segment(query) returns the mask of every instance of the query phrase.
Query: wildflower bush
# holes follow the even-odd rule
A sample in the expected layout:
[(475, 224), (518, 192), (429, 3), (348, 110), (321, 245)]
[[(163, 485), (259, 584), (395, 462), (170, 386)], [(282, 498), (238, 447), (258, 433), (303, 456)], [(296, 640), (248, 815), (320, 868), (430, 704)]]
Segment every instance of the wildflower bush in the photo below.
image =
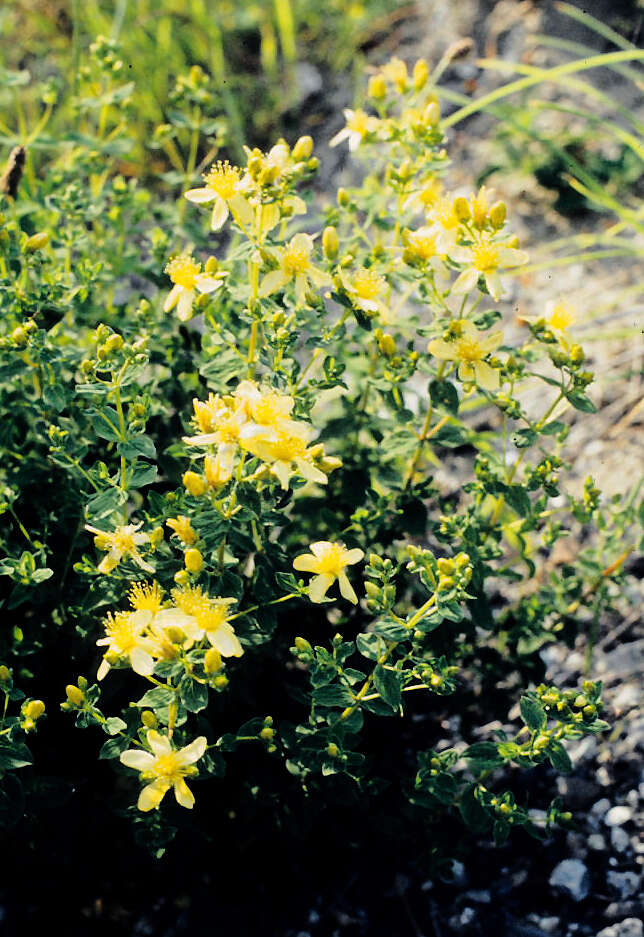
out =
[[(561, 773), (572, 769), (566, 743), (603, 730), (601, 684), (589, 678), (578, 687), (546, 685), (540, 649), (550, 641), (572, 641), (623, 595), (625, 560), (638, 541), (636, 496), (604, 502), (590, 476), (576, 493), (563, 485), (569, 415), (594, 412), (592, 381), (566, 299), (518, 322), (508, 301), (527, 256), (513, 234), (504, 203), (484, 188), (475, 193), (451, 191), (448, 150), (433, 76), (423, 59), (411, 69), (396, 58), (370, 77), (367, 110), (350, 110), (332, 145), (348, 147), (360, 181), (325, 207), (313, 203), (307, 186), (317, 167), (311, 138), (277, 142), (267, 153), (246, 147), (245, 165), (215, 161), (196, 178), (196, 142), (186, 172), (167, 175), (164, 197), (113, 171), (127, 140), (118, 88), (93, 85), (78, 102), (84, 127), (38, 177), (18, 152), (4, 177), (0, 244), (3, 560), (1, 815), (6, 825), (35, 822), (48, 799), (74, 810), (74, 785), (90, 771), (112, 792), (102, 810), (131, 816), (139, 839), (159, 854), (193, 813), (207, 836), (230, 816), (247, 829), (259, 813), (295, 837), (335, 811), (349, 811), (352, 825), (382, 817), (381, 836), (405, 837), (437, 857), (454, 854), (454, 823), (503, 843), (515, 826), (536, 835), (571, 816), (557, 799), (537, 819), (512, 792), (516, 774), (545, 763)], [(564, 536), (581, 543), (574, 562), (552, 567), (552, 548)], [(60, 776), (39, 772), (39, 752)], [(81, 729), (91, 741), (75, 747)]]

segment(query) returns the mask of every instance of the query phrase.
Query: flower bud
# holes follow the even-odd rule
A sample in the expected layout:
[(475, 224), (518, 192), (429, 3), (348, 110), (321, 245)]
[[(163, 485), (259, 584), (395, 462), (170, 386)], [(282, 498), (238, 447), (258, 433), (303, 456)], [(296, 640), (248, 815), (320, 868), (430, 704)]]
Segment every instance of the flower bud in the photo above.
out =
[(426, 124), (433, 127), (437, 126), (440, 121), (440, 106), (438, 102), (434, 101), (428, 104), (423, 113), (423, 118)]
[(84, 694), (80, 688), (74, 685), (67, 685), (65, 689), (68, 702), (76, 706), (81, 706), (85, 700)]
[(0, 665), (0, 683), (8, 683), (11, 679), (11, 672), (8, 667), (4, 665)]
[(345, 188), (342, 187), (337, 189), (337, 201), (339, 206), (344, 207), (348, 206), (350, 203), (350, 196)]
[(311, 652), (311, 646), (309, 642), (305, 639), (301, 637), (296, 637), (294, 640), (295, 647), (300, 651), (304, 651)]
[(461, 223), (469, 220), (471, 216), (469, 205), (466, 198), (461, 196), (454, 199), (452, 203), (452, 210), (454, 214)]
[(50, 237), (48, 232), (38, 232), (27, 239), (24, 246), (24, 253), (32, 253), (45, 247), (49, 243)]
[(322, 239), (322, 244), (325, 257), (330, 260), (334, 260), (337, 256), (339, 251), (339, 240), (337, 230), (334, 226), (326, 226), (323, 232)]
[(425, 85), (429, 76), (429, 69), (427, 61), (421, 58), (417, 60), (413, 68), (412, 74), (413, 86), (415, 91), (420, 91)]
[(180, 586), (186, 585), (189, 581), (189, 573), (185, 568), (176, 572), (173, 577), (174, 581)]
[(311, 136), (306, 135), (300, 137), (293, 146), (292, 153), (293, 159), (297, 162), (309, 159), (313, 150), (313, 140)]
[(396, 344), (392, 335), (388, 333), (383, 333), (378, 339), (378, 345), (381, 352), (386, 356), (391, 358), (396, 353)]
[(504, 226), (507, 210), (505, 203), (499, 200), (498, 202), (494, 203), (489, 210), (489, 219), (494, 228), (499, 229)]
[(41, 700), (31, 700), (23, 704), (22, 708), (22, 712), (25, 717), (34, 721), (35, 722), (45, 711), (45, 703)]
[(261, 730), (259, 734), (261, 739), (268, 741), (272, 740), (275, 734), (275, 730), (270, 727), (266, 726)]
[(218, 672), (222, 666), (222, 660), (221, 655), (217, 648), (211, 646), (206, 653), (204, 659), (204, 669), (207, 674), (212, 674)]
[(202, 477), (192, 471), (186, 471), (182, 477), (183, 485), (190, 494), (196, 497), (203, 495), (206, 490), (206, 484)]
[(228, 684), (228, 678), (224, 675), (218, 675), (213, 682), (213, 685), (218, 689), (224, 689)]
[(150, 710), (143, 710), (141, 714), (141, 721), (143, 725), (150, 729), (154, 729), (158, 726), (158, 721), (156, 716), (154, 712)]
[(334, 742), (330, 742), (327, 746), (327, 753), (331, 758), (335, 758), (339, 755), (340, 751), (339, 747)]
[(383, 76), (379, 74), (373, 76), (369, 79), (367, 92), (370, 97), (376, 100), (381, 100), (385, 98), (387, 93), (387, 85)]
[(585, 359), (585, 354), (583, 348), (578, 344), (573, 344), (570, 349), (570, 359), (573, 364), (578, 365), (582, 364)]
[(198, 549), (194, 548), (189, 548), (184, 555), (184, 561), (186, 569), (191, 573), (196, 574), (202, 571), (204, 563), (202, 555)]

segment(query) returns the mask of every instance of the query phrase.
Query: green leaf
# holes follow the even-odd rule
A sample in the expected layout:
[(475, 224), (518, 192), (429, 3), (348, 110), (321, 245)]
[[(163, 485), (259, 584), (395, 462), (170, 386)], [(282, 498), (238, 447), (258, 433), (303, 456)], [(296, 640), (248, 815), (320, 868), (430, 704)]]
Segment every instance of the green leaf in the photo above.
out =
[(348, 707), (353, 703), (354, 699), (348, 688), (336, 684), (321, 687), (315, 690), (313, 694), (313, 700), (316, 705), (331, 707)]
[(503, 759), (499, 754), (497, 744), (493, 742), (480, 742), (470, 746), (465, 750), (463, 754), (465, 758), (472, 762), (471, 767), (473, 771), (478, 772), (486, 771), (503, 765)]
[(27, 746), (22, 743), (16, 742), (10, 742), (2, 740), (0, 743), (0, 770), (4, 771), (17, 769), (28, 766), (32, 764), (32, 756)]
[(169, 705), (175, 697), (175, 693), (164, 687), (155, 687), (146, 692), (135, 704), (137, 707), (153, 709)]
[(513, 433), (511, 438), (514, 445), (519, 449), (526, 448), (532, 445), (538, 437), (538, 433), (532, 429), (528, 428), (524, 428)]
[(156, 459), (156, 449), (153, 441), (150, 437), (143, 435), (128, 438), (126, 443), (121, 444), (118, 448), (120, 453), (128, 460), (136, 459), (137, 455), (150, 459)]
[(381, 665), (377, 665), (374, 671), (374, 686), (384, 701), (396, 711), (400, 705), (401, 697), (401, 688), (400, 683), (401, 675), (397, 672), (387, 669)]
[(556, 742), (550, 746), (548, 753), (548, 758), (553, 768), (559, 772), (565, 774), (572, 772), (573, 766), (571, 760), (564, 746), (560, 742)]
[(531, 510), (531, 503), (527, 491), (520, 485), (508, 485), (505, 494), (505, 498), (510, 507), (517, 512), (520, 516), (524, 517), (528, 516)]
[(152, 483), (157, 480), (157, 467), (153, 464), (138, 462), (135, 465), (130, 481), (130, 488), (135, 489), (140, 488)]
[(547, 719), (544, 711), (540, 703), (533, 697), (526, 695), (520, 699), (520, 711), (522, 719), (529, 728), (534, 731), (540, 730), (545, 727)]
[(567, 426), (562, 422), (558, 420), (554, 420), (545, 424), (540, 430), (543, 435), (556, 435), (565, 430), (567, 430)]
[(188, 711), (193, 712), (198, 712), (206, 708), (208, 701), (208, 687), (204, 684), (198, 683), (186, 674), (180, 684), (180, 694), (182, 702)]
[(105, 732), (110, 735), (116, 735), (120, 732), (127, 729), (127, 725), (120, 717), (109, 717), (103, 725), (103, 727)]
[(458, 393), (455, 386), (449, 380), (432, 380), (429, 385), (429, 392), (431, 401), (433, 406), (444, 409), (453, 415), (457, 414), (459, 406), (459, 400)]
[(384, 640), (378, 635), (374, 633), (363, 633), (356, 636), (356, 647), (359, 653), (371, 660), (377, 660), (385, 650), (386, 646)]
[(573, 390), (567, 392), (565, 395), (574, 408), (580, 411), (588, 413), (596, 413), (597, 409), (595, 405), (589, 397), (580, 391)]
[(433, 437), (432, 442), (444, 447), (451, 448), (455, 448), (465, 444), (467, 441), (466, 436), (462, 428), (454, 425), (446, 425), (441, 428), (437, 434)]
[(478, 833), (486, 831), (491, 825), (490, 817), (475, 795), (475, 788), (473, 786), (466, 788), (461, 798), (459, 804), (459, 810), (466, 826), (474, 832)]
[(131, 741), (124, 737), (116, 737), (110, 739), (104, 743), (99, 752), (98, 756), (100, 760), (104, 760), (118, 758), (122, 751), (126, 750)]
[(410, 637), (410, 629), (393, 621), (383, 620), (374, 623), (373, 628), (374, 633), (388, 640), (397, 642)]

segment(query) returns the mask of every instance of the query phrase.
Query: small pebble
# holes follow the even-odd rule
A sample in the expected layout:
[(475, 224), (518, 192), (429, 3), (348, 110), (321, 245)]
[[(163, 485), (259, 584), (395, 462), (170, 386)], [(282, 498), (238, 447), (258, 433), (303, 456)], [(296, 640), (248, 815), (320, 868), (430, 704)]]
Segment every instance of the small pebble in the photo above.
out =
[(623, 805), (617, 805), (608, 810), (604, 818), (604, 823), (611, 827), (619, 827), (631, 820), (632, 816), (632, 811), (630, 807)]
[(639, 877), (636, 873), (631, 871), (621, 872), (609, 871), (607, 874), (607, 882), (610, 889), (622, 899), (628, 898), (635, 894), (639, 885)]
[(547, 933), (552, 933), (556, 931), (560, 921), (559, 917), (547, 917), (541, 918), (539, 923), (542, 930)]
[(566, 859), (559, 863), (552, 872), (549, 882), (552, 887), (564, 892), (577, 902), (581, 901), (589, 895), (590, 885), (590, 877), (587, 867), (578, 859)]
[(602, 798), (594, 804), (591, 808), (591, 813), (596, 816), (603, 817), (607, 813), (610, 808), (610, 801), (606, 798)]
[(613, 827), (611, 830), (611, 842), (614, 849), (618, 852), (623, 852), (629, 847), (630, 841), (628, 833), (620, 827)]
[(596, 937), (643, 937), (644, 930), (642, 920), (630, 917), (620, 922), (609, 926), (597, 933)]
[(606, 841), (603, 835), (596, 833), (590, 835), (587, 840), (587, 844), (590, 849), (597, 852), (602, 852), (606, 850)]

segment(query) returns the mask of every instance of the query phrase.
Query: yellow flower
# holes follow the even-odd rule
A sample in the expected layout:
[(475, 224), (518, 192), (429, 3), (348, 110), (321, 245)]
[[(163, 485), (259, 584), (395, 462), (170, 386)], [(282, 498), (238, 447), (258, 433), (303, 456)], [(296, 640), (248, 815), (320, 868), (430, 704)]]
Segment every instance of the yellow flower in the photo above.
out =
[(246, 179), (241, 177), (240, 169), (225, 162), (216, 162), (204, 176), (205, 187), (187, 190), (185, 197), (190, 201), (197, 204), (213, 203), (211, 226), (212, 230), (219, 230), (224, 224), (230, 212), (238, 223), (243, 227), (251, 226), (254, 219), (254, 211), (242, 193), (247, 186)]
[(211, 393), (207, 401), (203, 402), (194, 398), (193, 403), (196, 424), (201, 431), (198, 435), (182, 438), (185, 443), (191, 445), (207, 445), (230, 446), (233, 450), (238, 443), (240, 432), (247, 418), (243, 408), (229, 405), (222, 397)]
[(313, 457), (308, 446), (313, 429), (307, 424), (289, 420), (287, 424), (271, 428), (252, 424), (247, 426), (242, 434), (241, 441), (242, 447), (269, 465), (271, 473), (277, 477), (283, 489), (288, 489), (289, 481), (292, 475), (296, 473), (307, 480), (324, 484), (328, 483), (326, 475), (313, 464)]
[(426, 213), (430, 211), (442, 194), (443, 189), (443, 185), (440, 179), (436, 177), (431, 177), (424, 181), (421, 188), (411, 193), (407, 198), (403, 204), (403, 210), (408, 211), (418, 211), (422, 210)]
[(546, 323), (551, 330), (564, 332), (574, 324), (577, 318), (575, 308), (564, 302), (549, 301), (546, 305), (545, 310)]
[(305, 300), (305, 294), (309, 281), (316, 287), (320, 287), (331, 284), (331, 277), (313, 264), (311, 257), (314, 245), (311, 236), (300, 232), (294, 236), (285, 248), (277, 248), (278, 269), (271, 271), (264, 276), (259, 287), (259, 297), (265, 297), (287, 286), (290, 282), (294, 280), (296, 297), (298, 304), (303, 304)]
[(387, 81), (395, 86), (398, 92), (403, 93), (407, 90), (409, 79), (407, 66), (405, 62), (397, 57), (392, 57), (379, 71)]
[(454, 210), (453, 200), (446, 196), (439, 196), (433, 203), (427, 213), (427, 219), (436, 235), (436, 245), (439, 255), (451, 254), (461, 234), (461, 223)]
[(407, 232), (405, 240), (407, 248), (416, 260), (427, 262), (437, 255), (437, 238), (435, 229), (428, 227), (423, 227), (413, 231)]
[(376, 132), (379, 126), (379, 120), (375, 117), (369, 115), (361, 109), (355, 110), (345, 109), (344, 114), (346, 122), (346, 126), (337, 133), (331, 140), (329, 144), (333, 148), (346, 139), (349, 141), (349, 150), (355, 151), (365, 137)]
[(176, 305), (178, 318), (182, 321), (188, 321), (192, 315), (195, 296), (196, 292), (207, 294), (212, 293), (222, 285), (225, 272), (219, 272), (215, 277), (202, 272), (200, 263), (194, 261), (191, 255), (182, 255), (172, 259), (167, 265), (165, 270), (174, 284), (164, 303), (163, 310), (169, 313)]
[(460, 321), (452, 324), (454, 339), (450, 341), (436, 339), (429, 342), (428, 352), (440, 359), (459, 362), (458, 375), (463, 382), (474, 382), (484, 389), (490, 391), (498, 389), (500, 382), (499, 372), (483, 359), (497, 349), (504, 339), (501, 331), (497, 332), (483, 339), (474, 325), (467, 321)]
[(229, 607), (237, 602), (232, 598), (209, 597), (199, 586), (187, 586), (173, 591), (173, 599), (177, 607), (192, 619), (189, 629), (194, 640), (199, 640), (206, 636), (212, 646), (217, 648), (221, 655), (225, 657), (243, 655), (243, 649), (236, 635), (233, 627), (229, 622)]
[(204, 755), (207, 745), (206, 737), (200, 736), (188, 745), (178, 750), (174, 749), (169, 738), (160, 734), (151, 728), (146, 735), (150, 752), (133, 749), (122, 752), (120, 756), (121, 763), (140, 772), (142, 780), (151, 781), (142, 790), (138, 799), (138, 809), (145, 812), (157, 808), (168, 790), (172, 787), (178, 804), (189, 809), (194, 806), (195, 799), (184, 778), (198, 774), (198, 770), (194, 765)]
[(151, 540), (147, 533), (138, 532), (143, 523), (120, 526), (113, 531), (103, 531), (87, 524), (85, 529), (95, 534), (95, 544), (98, 550), (109, 551), (98, 566), (98, 572), (106, 574), (111, 572), (124, 557), (131, 557), (134, 563), (147, 572), (154, 572), (154, 567), (145, 561), (139, 553), (138, 547)]
[(170, 518), (166, 521), (166, 525), (172, 530), (182, 542), (188, 545), (195, 543), (197, 539), (197, 535), (191, 525), (190, 517), (180, 515), (175, 518)]
[(234, 399), (239, 404), (248, 420), (264, 426), (276, 426), (289, 419), (295, 403), (293, 396), (279, 393), (270, 389), (261, 389), (254, 381), (244, 380), (237, 387), (234, 392)]
[(208, 487), (216, 489), (222, 487), (231, 479), (233, 473), (234, 457), (233, 451), (231, 446), (223, 445), (218, 450), (215, 456), (206, 455), (204, 461), (204, 474)]
[(105, 620), (105, 636), (96, 642), (97, 646), (105, 646), (107, 649), (97, 673), (97, 680), (102, 680), (107, 674), (112, 664), (125, 659), (134, 671), (140, 675), (147, 676), (153, 673), (155, 664), (153, 656), (154, 644), (145, 630), (152, 616), (150, 612), (120, 612), (109, 613)]
[(383, 309), (382, 299), (388, 285), (386, 279), (371, 268), (362, 267), (353, 272), (349, 273), (344, 272), (340, 274), (340, 279), (345, 290), (350, 297), (354, 306), (361, 309), (368, 315), (372, 316)]
[(491, 242), (482, 241), (472, 245), (458, 247), (449, 251), (450, 258), (458, 263), (466, 265), (466, 269), (458, 276), (451, 289), (452, 294), (460, 294), (467, 293), (476, 287), (480, 276), (483, 275), (489, 294), (495, 299), (499, 299), (503, 291), (499, 275), (499, 269), (515, 267), (526, 263), (529, 258), (526, 252)]
[(354, 604), (358, 601), (356, 594), (349, 581), (345, 571), (345, 567), (358, 563), (364, 556), (363, 551), (358, 548), (347, 550), (343, 543), (336, 543), (321, 541), (310, 544), (310, 553), (299, 555), (293, 562), (293, 567), (299, 571), (311, 572), (316, 574), (309, 584), (309, 597), (315, 604), (323, 601), (329, 588), (337, 578), (342, 596)]
[(148, 583), (134, 582), (131, 587), (128, 595), (128, 599), (133, 610), (138, 611), (148, 611), (155, 614), (161, 610), (163, 598), (163, 591), (157, 582)]

